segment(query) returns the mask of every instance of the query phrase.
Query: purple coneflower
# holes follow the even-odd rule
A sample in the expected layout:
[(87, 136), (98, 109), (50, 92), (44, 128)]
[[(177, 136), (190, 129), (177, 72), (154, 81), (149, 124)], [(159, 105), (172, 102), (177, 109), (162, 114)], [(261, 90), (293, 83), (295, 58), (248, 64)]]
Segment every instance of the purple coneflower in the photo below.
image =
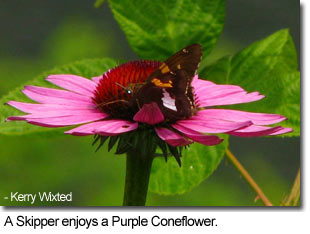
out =
[(257, 92), (248, 93), (240, 87), (235, 85), (219, 85), (209, 81), (199, 79), (196, 74), (191, 83), (195, 110), (186, 118), (167, 118), (167, 110), (174, 111), (176, 107), (174, 99), (165, 90), (160, 98), (161, 105), (155, 102), (147, 103), (137, 107), (130, 104), (135, 86), (143, 84), (152, 72), (163, 63), (154, 61), (135, 61), (126, 63), (110, 70), (101, 76), (92, 78), (92, 80), (78, 76), (65, 74), (48, 76), (46, 80), (63, 89), (57, 89), (33, 86), (26, 86), (22, 92), (38, 104), (13, 101), (9, 101), (8, 104), (28, 114), (26, 115), (9, 117), (8, 120), (22, 120), (32, 124), (47, 127), (60, 127), (80, 125), (64, 133), (78, 136), (95, 135), (97, 140), (101, 140), (101, 144), (110, 137), (109, 149), (118, 141), (117, 153), (125, 153), (133, 148), (150, 153), (154, 153), (158, 145), (166, 157), (169, 150), (180, 163), (180, 158), (179, 146), (186, 146), (194, 142), (209, 146), (222, 143), (222, 139), (215, 135), (210, 134), (226, 133), (226, 134), (244, 137), (253, 137), (283, 134), (293, 130), (279, 126), (266, 126), (286, 120), (283, 116), (276, 114), (256, 113), (227, 109), (213, 108), (217, 106), (228, 105), (257, 101), (265, 97)]

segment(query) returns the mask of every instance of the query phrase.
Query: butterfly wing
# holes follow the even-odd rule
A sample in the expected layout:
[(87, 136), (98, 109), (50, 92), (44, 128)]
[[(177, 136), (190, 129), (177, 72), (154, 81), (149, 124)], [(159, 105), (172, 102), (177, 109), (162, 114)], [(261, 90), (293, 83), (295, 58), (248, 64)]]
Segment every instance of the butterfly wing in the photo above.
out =
[[(190, 84), (197, 70), (201, 60), (202, 54), (201, 46), (198, 44), (194, 44), (184, 48), (176, 53), (170, 57), (157, 69), (148, 77), (148, 81), (155, 83), (159, 79), (162, 83), (167, 85), (171, 79), (171, 82), (176, 76), (177, 71), (182, 70), (186, 72), (191, 79), (189, 80)], [(164, 86), (166, 85), (161, 85)]]

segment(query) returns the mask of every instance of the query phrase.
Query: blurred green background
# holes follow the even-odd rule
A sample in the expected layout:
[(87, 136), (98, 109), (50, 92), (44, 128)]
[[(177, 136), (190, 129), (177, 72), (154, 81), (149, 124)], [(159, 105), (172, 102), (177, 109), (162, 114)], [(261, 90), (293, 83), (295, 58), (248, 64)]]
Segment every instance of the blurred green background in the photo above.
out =
[[(43, 71), (65, 63), (87, 58), (108, 57), (119, 59), (136, 59), (137, 57), (131, 49), (113, 17), (107, 3), (98, 9), (93, 7), (93, 1), (73, 0), (60, 1), (48, 0), (0, 0), (0, 96), (4, 95), (12, 89), (29, 80)], [(29, 203), (10, 203), (2, 198), (10, 195), (10, 191), (17, 191), (21, 193), (54, 192), (67, 193), (73, 191), (73, 203), (37, 203), (33, 205), (104, 206), (122, 205), (122, 201), (125, 171), (125, 156), (116, 156), (111, 153), (107, 153), (104, 146), (99, 152), (95, 153), (95, 148), (91, 146), (92, 137), (81, 137), (65, 136), (57, 138), (53, 137), (16, 137), (0, 136), (0, 205), (29, 205)], [(242, 0), (227, 1), (227, 15), (223, 34), (216, 48), (209, 57), (209, 63), (224, 55), (232, 54), (253, 42), (266, 36), (282, 28), (290, 28), (297, 50), (300, 51), (299, 18), (299, 0), (279, 0), (275, 1), (259, 0), (252, 1)], [(279, 204), (289, 192), (300, 164), (300, 138), (260, 138), (250, 139), (230, 137), (230, 149), (240, 160), (275, 205)], [(263, 205), (260, 201), (254, 202), (256, 195), (232, 165), (224, 159), (213, 175), (207, 180), (187, 194), (172, 196), (160, 196), (152, 193), (148, 195), (147, 205), (158, 206), (248, 206)]]

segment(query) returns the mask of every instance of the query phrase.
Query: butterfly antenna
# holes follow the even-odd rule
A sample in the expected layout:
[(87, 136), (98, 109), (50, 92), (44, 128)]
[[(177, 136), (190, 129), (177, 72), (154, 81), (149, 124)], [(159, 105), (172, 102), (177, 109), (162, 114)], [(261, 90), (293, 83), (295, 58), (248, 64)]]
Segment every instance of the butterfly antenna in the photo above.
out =
[(126, 100), (120, 99), (122, 100), (117, 100), (109, 102), (103, 103), (98, 104), (97, 107), (100, 107), (108, 105), (119, 102), (122, 102), (128, 104), (130, 103)]
[(117, 82), (114, 82), (115, 84), (126, 90), (128, 89), (126, 87), (122, 85)]

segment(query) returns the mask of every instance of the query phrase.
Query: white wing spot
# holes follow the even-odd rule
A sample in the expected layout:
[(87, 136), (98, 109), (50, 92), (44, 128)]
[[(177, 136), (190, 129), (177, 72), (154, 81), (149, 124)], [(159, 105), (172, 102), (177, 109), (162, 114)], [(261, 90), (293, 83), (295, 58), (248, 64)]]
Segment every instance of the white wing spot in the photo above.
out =
[(165, 90), (167, 89), (163, 89), (163, 93), (164, 97), (162, 99), (163, 105), (169, 109), (176, 111), (177, 111), (177, 109), (175, 103), (175, 99), (171, 98), (169, 93)]

